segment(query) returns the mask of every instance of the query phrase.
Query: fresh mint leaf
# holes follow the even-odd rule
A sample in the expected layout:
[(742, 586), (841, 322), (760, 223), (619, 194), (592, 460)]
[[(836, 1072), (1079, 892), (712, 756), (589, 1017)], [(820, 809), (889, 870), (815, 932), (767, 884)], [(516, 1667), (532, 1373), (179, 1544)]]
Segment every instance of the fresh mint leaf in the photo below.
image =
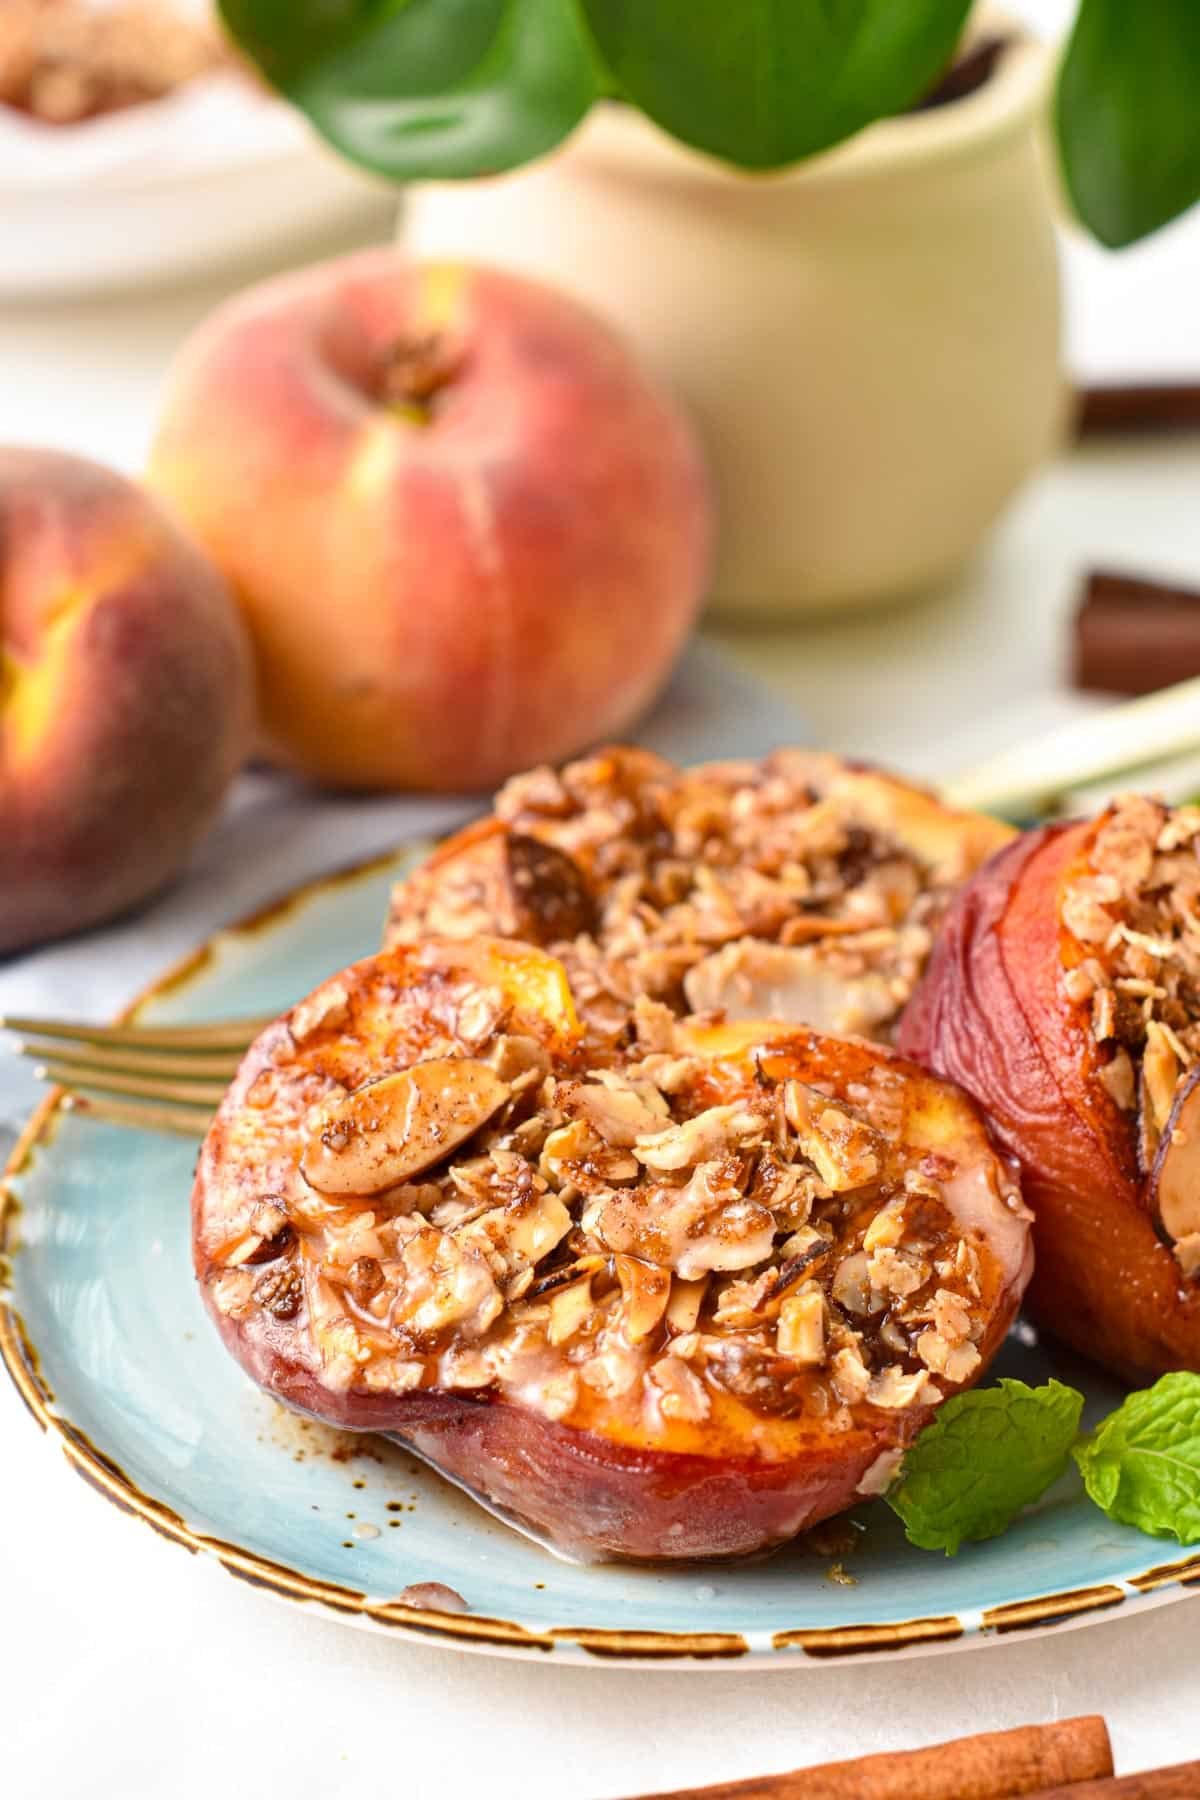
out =
[(900, 1477), (885, 1497), (903, 1522), (909, 1541), (919, 1547), (955, 1555), (963, 1541), (987, 1539), (1002, 1532), (1066, 1470), (1077, 1434), (1084, 1397), (1077, 1390), (1053, 1380), (1038, 1389), (1008, 1378), (991, 1387), (956, 1396), (947, 1401), (906, 1454)]
[(1182, 1545), (1200, 1542), (1200, 1374), (1181, 1372), (1164, 1375), (1152, 1388), (1131, 1394), (1074, 1453), (1089, 1496), (1111, 1519), (1157, 1536), (1175, 1536)]

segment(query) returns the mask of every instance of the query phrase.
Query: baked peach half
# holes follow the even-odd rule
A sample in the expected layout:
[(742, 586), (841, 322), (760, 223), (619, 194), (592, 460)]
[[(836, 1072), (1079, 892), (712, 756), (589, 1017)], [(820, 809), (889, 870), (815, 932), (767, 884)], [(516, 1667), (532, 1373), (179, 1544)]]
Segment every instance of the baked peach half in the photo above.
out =
[(1134, 795), (1118, 800), (1097, 819), (1033, 831), (1003, 852), (960, 894), (901, 1028), (903, 1050), (972, 1092), (988, 1113), (1000, 1140), (1023, 1166), (1025, 1195), (1035, 1214), (1036, 1269), (1029, 1307), (1042, 1324), (1084, 1354), (1130, 1380), (1148, 1380), (1168, 1370), (1200, 1367), (1200, 807), (1171, 808)]
[(918, 786), (819, 752), (782, 749), (764, 759), (679, 768), (643, 750), (616, 747), (554, 771), (544, 767), (512, 779), (499, 794), (494, 815), (456, 835), (395, 891), (385, 943), (489, 933), (526, 939), (562, 958), (592, 1037), (618, 1041), (638, 995), (653, 998), (681, 1013), (718, 1010), (730, 1019), (785, 1018), (834, 1034), (854, 1033), (887, 1040), (924, 967), (937, 926), (955, 889), (1013, 834), (1011, 828), (985, 816), (951, 810)]
[(205, 1300), (228, 1347), (258, 1384), (286, 1403), (342, 1427), (392, 1434), (505, 1516), (579, 1558), (704, 1559), (761, 1552), (887, 1485), (904, 1449), (944, 1397), (976, 1379), (1005, 1335), (1029, 1274), (1029, 1223), (1013, 1177), (968, 1098), (885, 1050), (776, 1024), (681, 1021), (654, 1001), (637, 1004), (627, 1048), (599, 1060), (579, 1026), (563, 965), (532, 946), (484, 940), (402, 946), (350, 967), (266, 1030), (249, 1052), (204, 1144), (193, 1194), (194, 1261)]

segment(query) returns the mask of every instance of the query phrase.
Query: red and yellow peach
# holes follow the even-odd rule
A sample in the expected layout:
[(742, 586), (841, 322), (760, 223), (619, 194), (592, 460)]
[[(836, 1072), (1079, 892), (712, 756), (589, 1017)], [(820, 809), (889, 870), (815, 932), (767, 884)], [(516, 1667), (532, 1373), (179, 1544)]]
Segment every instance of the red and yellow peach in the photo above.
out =
[(247, 749), (252, 725), (252, 662), (245, 630), (223, 581), (153, 499), (126, 479), (91, 462), (41, 449), (0, 449), (0, 954), (93, 924), (145, 899), (175, 874), (214, 815)]
[(480, 789), (537, 760), (557, 760), (590, 741), (621, 732), (655, 697), (684, 641), (705, 587), (710, 535), (708, 488), (697, 446), (680, 412), (604, 325), (564, 295), (503, 273), (461, 265), (411, 266), (392, 250), (364, 253), (271, 281), (221, 308), (182, 352), (150, 461), (150, 482), (176, 505), (235, 589), (259, 652), (265, 748), (273, 757), (325, 782), (356, 788)]

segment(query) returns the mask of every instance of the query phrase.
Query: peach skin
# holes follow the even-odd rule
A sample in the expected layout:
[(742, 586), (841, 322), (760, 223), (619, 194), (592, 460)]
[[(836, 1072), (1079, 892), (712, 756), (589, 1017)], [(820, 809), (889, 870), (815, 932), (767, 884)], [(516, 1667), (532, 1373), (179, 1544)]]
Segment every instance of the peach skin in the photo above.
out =
[(0, 954), (99, 922), (148, 897), (177, 873), (214, 816), (250, 744), (253, 694), (251, 652), (237, 609), (221, 578), (154, 500), (117, 473), (71, 456), (43, 450), (0, 449), (0, 840), (3, 844), (3, 877), (0, 881)]
[(193, 1194), (193, 1248), (202, 1294), (227, 1346), (258, 1383), (285, 1402), (343, 1427), (392, 1433), (500, 1512), (577, 1557), (671, 1560), (759, 1553), (888, 1484), (903, 1451), (943, 1398), (977, 1379), (1006, 1334), (1029, 1272), (1028, 1215), (970, 1100), (884, 1049), (777, 1024), (674, 1021), (669, 1047), (631, 1046), (599, 1061), (581, 1030), (563, 965), (531, 946), (481, 938), (400, 946), (336, 975), (263, 1034), (249, 1052), (204, 1144)]
[(707, 482), (695, 438), (678, 409), (605, 326), (568, 298), (524, 279), (469, 265), (412, 266), (393, 251), (380, 249), (272, 280), (220, 308), (181, 353), (150, 460), (150, 481), (176, 505), (230, 581), (246, 614), (260, 659), (265, 745), (270, 755), (326, 783), (354, 788), (484, 789), (539, 758), (555, 760), (627, 725), (655, 698), (687, 636), (706, 584), (711, 532)]
[(981, 872), (957, 900), (899, 1033), (903, 1050), (974, 1094), (992, 1121), (999, 1140), (1022, 1163), (1024, 1192), (1035, 1215), (1036, 1268), (1028, 1305), (1043, 1326), (1119, 1376), (1143, 1383), (1173, 1369), (1200, 1370), (1200, 983), (1200, 812), (1128, 795), (1094, 820), (1045, 828), (1016, 841)]

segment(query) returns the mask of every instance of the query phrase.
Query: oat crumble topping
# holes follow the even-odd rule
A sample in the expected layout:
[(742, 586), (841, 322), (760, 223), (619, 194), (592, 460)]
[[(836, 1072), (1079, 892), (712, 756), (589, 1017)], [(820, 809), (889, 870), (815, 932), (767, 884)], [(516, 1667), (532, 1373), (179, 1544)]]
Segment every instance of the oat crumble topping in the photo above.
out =
[(1060, 912), (1068, 934), (1064, 957), (1064, 985), (1070, 1000), (1087, 1007), (1093, 1039), (1111, 1052), (1102, 1079), (1121, 1110), (1143, 1114), (1151, 1152), (1164, 1126), (1180, 1083), (1200, 1055), (1200, 807), (1169, 808), (1155, 800), (1131, 794), (1116, 801), (1104, 815), (1094, 836), (1086, 866), (1072, 871), (1064, 885)]
[(412, 974), (430, 948), (372, 958), (297, 1008), (220, 1118), (212, 1189), (222, 1205), (206, 1224), (210, 1287), (217, 1309), (237, 1321), (259, 1314), (304, 1326), (329, 1386), (395, 1392), (420, 1389), (509, 1392), (553, 1418), (586, 1426), (598, 1407), (621, 1410), (651, 1433), (705, 1423), (732, 1400), (761, 1418), (819, 1418), (823, 1429), (849, 1430), (860, 1406), (893, 1413), (932, 1404), (980, 1368), (979, 1341), (1013, 1272), (995, 1252), (995, 1215), (1024, 1232), (1016, 1186), (973, 1119), (943, 1148), (925, 1090), (945, 1091), (868, 1046), (835, 1044), (781, 1027), (714, 1049), (714, 1027), (681, 1022), (651, 1001), (636, 1011), (637, 1042), (597, 1063), (594, 1043), (557, 1041), (512, 1005), (500, 986), (459, 973)]
[(719, 1011), (729, 1018), (784, 1017), (833, 1033), (856, 1033), (887, 1040), (925, 965), (935, 932), (954, 889), (1012, 835), (1007, 827), (981, 816), (951, 812), (923, 790), (815, 751), (779, 750), (762, 761), (712, 763), (684, 771), (645, 751), (614, 748), (556, 771), (543, 767), (509, 781), (497, 799), (494, 833), (472, 829), (396, 889), (386, 942), (487, 932), (529, 938), (561, 956), (591, 1031), (617, 1041), (639, 996), (657, 1000), (677, 1012)]

